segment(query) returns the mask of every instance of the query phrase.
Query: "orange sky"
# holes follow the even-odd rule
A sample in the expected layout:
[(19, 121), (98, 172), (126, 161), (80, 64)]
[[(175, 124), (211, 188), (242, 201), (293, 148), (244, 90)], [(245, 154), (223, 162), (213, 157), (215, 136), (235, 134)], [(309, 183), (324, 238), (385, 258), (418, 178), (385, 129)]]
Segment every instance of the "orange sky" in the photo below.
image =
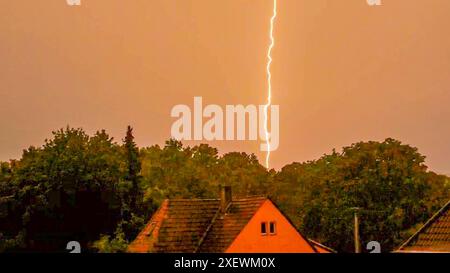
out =
[[(162, 144), (169, 136), (173, 120), (169, 111), (176, 104), (192, 105), (194, 96), (203, 96), (204, 104), (264, 104), (266, 92), (265, 57), (268, 44), (268, 31), (272, 0), (82, 0), (82, 7), (68, 7), (65, 0), (0, 0), (0, 161), (19, 157), (22, 149), (30, 145), (40, 145), (52, 130), (69, 125), (86, 129), (89, 133), (104, 128), (119, 141), (123, 137), (127, 124), (134, 126), (138, 145)], [(382, 140), (387, 137), (393, 137), (419, 148), (427, 157), (427, 164), (434, 170), (450, 174), (450, 34), (450, 0), (384, 0), (381, 7), (369, 7), (365, 0), (279, 0), (279, 15), (276, 26), (276, 46), (273, 53), (273, 102), (280, 105), (280, 147), (272, 156), (272, 166), (278, 168), (290, 162), (314, 159), (330, 151), (360, 140)], [(264, 154), (259, 151), (259, 142), (211, 142), (223, 152), (238, 150), (257, 153), (262, 163)]]

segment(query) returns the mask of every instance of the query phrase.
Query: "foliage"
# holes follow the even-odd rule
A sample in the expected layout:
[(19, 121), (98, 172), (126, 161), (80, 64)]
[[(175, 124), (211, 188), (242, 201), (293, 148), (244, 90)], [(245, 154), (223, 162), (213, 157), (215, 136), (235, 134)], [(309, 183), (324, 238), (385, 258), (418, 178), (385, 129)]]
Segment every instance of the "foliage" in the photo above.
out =
[(120, 149), (104, 131), (96, 133), (92, 138), (79, 129), (66, 128), (53, 132), (53, 139), (47, 140), (43, 146), (39, 148), (31, 147), (25, 151), (20, 161), (16, 162), (11, 180), (8, 184), (14, 188), (10, 192), (12, 201), (8, 205), (8, 213), (2, 223), (9, 223), (1, 227), (6, 238), (13, 238), (18, 231), (24, 231), (26, 249), (31, 250), (42, 250), (65, 249), (65, 243), (72, 240), (77, 240), (84, 244), (97, 237), (100, 232), (106, 232), (116, 225), (119, 220), (121, 204), (117, 190), (119, 183), (124, 175), (124, 167)]
[(255, 155), (248, 155), (244, 153), (232, 153), (226, 154), (220, 157), (217, 150), (205, 144), (193, 147), (183, 147), (181, 142), (173, 140), (168, 140), (163, 150), (158, 146), (142, 149), (141, 154), (143, 167), (142, 174), (144, 180), (145, 196), (146, 200), (153, 198), (158, 205), (166, 198), (217, 198), (220, 185), (228, 184), (233, 186), (233, 192), (237, 195), (246, 196), (248, 195), (267, 194), (268, 187), (271, 175), (265, 169), (257, 160)]
[(113, 238), (112, 239), (110, 235), (101, 235), (100, 239), (99, 240), (94, 242), (93, 244), (93, 248), (97, 250), (100, 253), (121, 253), (125, 252), (129, 242), (125, 239), (125, 235), (122, 229), (119, 227), (116, 231)]
[(353, 248), (353, 208), (360, 207), (361, 237), (363, 243), (373, 240), (380, 241), (385, 251), (390, 251), (415, 230), (450, 197), (450, 183), (448, 177), (429, 172), (424, 164), (425, 159), (416, 149), (392, 139), (387, 139), (383, 142), (360, 142), (344, 148), (340, 154), (335, 151), (314, 161), (287, 165), (279, 172), (266, 170), (258, 161), (255, 155), (235, 152), (220, 155), (216, 149), (206, 144), (188, 147), (173, 139), (167, 141), (163, 147), (157, 145), (139, 149), (134, 141), (133, 130), (129, 126), (122, 144), (118, 144), (103, 130), (89, 137), (82, 129), (67, 128), (53, 132), (53, 138), (46, 140), (42, 147), (31, 147), (25, 150), (20, 160), (0, 163), (0, 251), (64, 251), (66, 242), (75, 240), (80, 242), (84, 250), (104, 252), (124, 252), (128, 243), (132, 241), (164, 199), (169, 198), (218, 198), (219, 185), (232, 185), (234, 196), (265, 195), (270, 194), (273, 199), (301, 230), (306, 235), (340, 251), (352, 252)]
[(296, 163), (286, 166), (276, 175), (274, 186), (275, 198), (300, 228), (304, 234), (340, 251), (352, 252), (354, 247), (352, 222), (356, 208), (359, 208), (361, 239), (363, 245), (370, 241), (379, 241), (386, 252), (390, 251), (405, 239), (408, 230), (416, 228), (417, 223), (423, 222), (450, 198), (450, 188), (445, 183), (445, 177), (428, 172), (424, 162), (425, 157), (419, 154), (416, 149), (392, 139), (387, 139), (383, 142), (360, 142), (344, 148), (342, 153), (334, 152), (315, 161), (300, 164)]

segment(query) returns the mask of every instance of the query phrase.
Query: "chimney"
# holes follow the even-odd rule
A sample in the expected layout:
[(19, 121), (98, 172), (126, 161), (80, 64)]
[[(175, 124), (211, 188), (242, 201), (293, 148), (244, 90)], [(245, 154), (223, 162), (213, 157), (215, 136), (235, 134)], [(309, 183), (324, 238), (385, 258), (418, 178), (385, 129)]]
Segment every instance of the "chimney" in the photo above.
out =
[(220, 193), (220, 202), (221, 210), (224, 214), (225, 213), (227, 208), (231, 202), (232, 200), (232, 190), (231, 186), (221, 186)]

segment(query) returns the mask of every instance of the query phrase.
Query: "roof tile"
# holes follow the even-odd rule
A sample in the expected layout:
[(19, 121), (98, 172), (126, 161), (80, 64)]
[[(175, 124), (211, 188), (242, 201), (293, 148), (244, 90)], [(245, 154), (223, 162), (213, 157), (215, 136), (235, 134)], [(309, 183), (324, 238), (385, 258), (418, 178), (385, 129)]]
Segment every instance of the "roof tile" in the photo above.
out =
[(400, 247), (399, 252), (450, 252), (450, 202), (449, 202), (437, 213), (415, 234), (411, 238), (407, 240), (405, 244)]
[(220, 213), (220, 200), (216, 199), (177, 199), (165, 200), (160, 208), (153, 216), (141, 232), (128, 248), (128, 252), (162, 252), (166, 253), (203, 252), (223, 252), (231, 244), (234, 239), (245, 226), (261, 205), (268, 198), (264, 197), (251, 197), (253, 198), (238, 199), (232, 201), (226, 213)]

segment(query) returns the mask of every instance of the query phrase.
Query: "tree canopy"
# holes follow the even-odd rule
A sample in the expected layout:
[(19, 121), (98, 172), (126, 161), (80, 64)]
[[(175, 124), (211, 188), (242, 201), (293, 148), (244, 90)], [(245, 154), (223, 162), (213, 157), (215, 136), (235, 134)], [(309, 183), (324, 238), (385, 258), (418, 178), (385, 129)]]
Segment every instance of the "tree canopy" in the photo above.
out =
[(334, 152), (315, 161), (303, 163), (294, 163), (284, 167), (275, 177), (274, 197), (294, 220), (304, 234), (340, 251), (350, 252), (354, 249), (353, 234), (353, 218), (356, 208), (360, 217), (361, 240), (363, 244), (373, 241), (379, 241), (385, 251), (390, 251), (407, 237), (418, 225), (426, 220), (450, 198), (450, 185), (447, 177), (428, 172), (424, 162), (425, 157), (418, 153), (417, 149), (393, 139), (387, 139), (383, 142), (360, 142), (344, 148), (341, 153)]
[(219, 185), (231, 185), (235, 196), (269, 195), (292, 220), (295, 225), (306, 235), (340, 251), (353, 251), (353, 218), (354, 208), (359, 208), (362, 242), (379, 241), (385, 251), (390, 251), (409, 235), (450, 197), (450, 183), (448, 177), (429, 172), (424, 163), (425, 158), (417, 149), (393, 139), (387, 139), (383, 142), (360, 142), (312, 161), (287, 165), (279, 171), (267, 170), (261, 165), (255, 155), (235, 152), (220, 155), (217, 149), (205, 144), (189, 147), (176, 140), (168, 140), (163, 147), (156, 145), (149, 147), (139, 148), (134, 141), (133, 130), (129, 126), (121, 144), (117, 143), (103, 130), (89, 137), (83, 130), (70, 127), (53, 132), (53, 136), (40, 147), (31, 147), (24, 151), (21, 159), (8, 162), (0, 162), (0, 251), (64, 251), (66, 242), (75, 240), (81, 242), (84, 250), (106, 252), (122, 252), (165, 198), (218, 198)]

